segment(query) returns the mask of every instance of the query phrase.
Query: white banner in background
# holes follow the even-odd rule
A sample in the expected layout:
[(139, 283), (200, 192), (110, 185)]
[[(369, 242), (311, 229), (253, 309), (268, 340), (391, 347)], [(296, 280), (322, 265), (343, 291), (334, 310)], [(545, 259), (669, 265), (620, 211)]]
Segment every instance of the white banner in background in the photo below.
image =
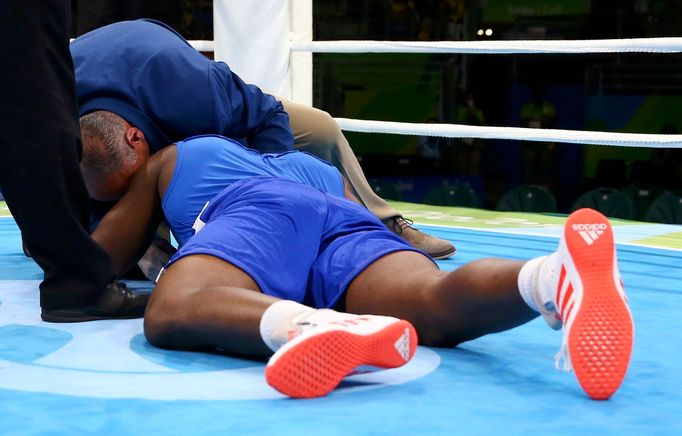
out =
[(226, 62), (235, 73), (248, 83), (256, 84), (265, 92), (288, 98), (290, 97), (290, 86), (288, 78), (290, 50), (289, 31), (290, 25), (289, 0), (259, 0), (255, 1), (235, 0), (214, 0), (214, 23), (215, 59)]

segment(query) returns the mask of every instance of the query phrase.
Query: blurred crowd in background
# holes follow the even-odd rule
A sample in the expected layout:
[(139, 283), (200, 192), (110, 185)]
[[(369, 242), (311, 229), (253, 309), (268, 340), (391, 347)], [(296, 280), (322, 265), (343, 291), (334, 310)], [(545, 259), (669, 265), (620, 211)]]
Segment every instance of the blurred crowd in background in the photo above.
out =
[[(526, 55), (318, 54), (314, 56), (314, 105), (338, 117), (417, 122), (651, 133), (678, 133), (682, 124), (678, 114), (682, 99), (682, 56), (643, 54)], [(552, 212), (569, 212), (585, 194), (598, 190), (625, 193), (633, 208), (621, 214), (625, 218), (646, 219), (653, 200), (664, 193), (682, 191), (682, 149), (640, 149), (494, 140), (454, 139), (347, 133), (369, 179), (384, 196), (400, 200), (493, 208), (499, 208), (504, 195), (517, 188), (532, 186), (548, 192), (556, 203)], [(401, 40), (584, 39), (682, 36), (682, 0), (313, 0), (314, 40), (356, 39)], [(189, 39), (213, 39), (212, 0), (90, 0), (73, 2), (73, 37), (111, 22), (142, 17), (160, 19)], [(456, 194), (464, 184), (467, 199)]]

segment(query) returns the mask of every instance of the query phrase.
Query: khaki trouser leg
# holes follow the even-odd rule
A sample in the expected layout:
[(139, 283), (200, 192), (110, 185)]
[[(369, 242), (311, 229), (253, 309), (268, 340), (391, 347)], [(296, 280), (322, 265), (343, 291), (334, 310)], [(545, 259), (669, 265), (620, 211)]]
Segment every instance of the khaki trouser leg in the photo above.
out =
[(294, 136), (294, 145), (296, 149), (308, 152), (332, 163), (349, 181), (355, 194), (361, 201), (374, 215), (383, 220), (400, 215), (395, 209), (388, 205), (386, 201), (377, 196), (371, 188), (348, 142), (341, 131), (338, 125), (327, 112), (305, 105), (284, 99), (280, 99), (290, 118), (290, 123)]

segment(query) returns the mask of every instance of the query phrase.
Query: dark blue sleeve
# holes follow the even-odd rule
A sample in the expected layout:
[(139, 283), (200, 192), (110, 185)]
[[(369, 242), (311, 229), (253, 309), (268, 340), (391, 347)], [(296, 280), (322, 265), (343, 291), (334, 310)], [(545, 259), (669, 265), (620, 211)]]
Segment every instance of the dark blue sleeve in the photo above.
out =
[(288, 116), (280, 102), (271, 95), (265, 94), (256, 86), (247, 84), (224, 63), (210, 60), (190, 46), (181, 36), (160, 23), (136, 20), (116, 23), (102, 27), (78, 38), (70, 45), (76, 68), (76, 78), (81, 113), (97, 110), (109, 110), (121, 116), (133, 125), (143, 130), (153, 151), (191, 136), (205, 134), (218, 134), (241, 141), (244, 145), (263, 152), (285, 152), (293, 149), (293, 135), (290, 128)]
[(255, 85), (247, 84), (227, 67), (225, 63), (219, 62), (214, 64), (211, 74), (212, 96), (216, 99), (213, 103), (214, 113), (214, 125), (219, 133), (227, 137), (242, 139), (248, 147), (255, 149), (261, 152), (276, 153), (293, 150), (294, 139), (289, 122), (289, 117), (282, 105), (274, 96), (264, 93)]

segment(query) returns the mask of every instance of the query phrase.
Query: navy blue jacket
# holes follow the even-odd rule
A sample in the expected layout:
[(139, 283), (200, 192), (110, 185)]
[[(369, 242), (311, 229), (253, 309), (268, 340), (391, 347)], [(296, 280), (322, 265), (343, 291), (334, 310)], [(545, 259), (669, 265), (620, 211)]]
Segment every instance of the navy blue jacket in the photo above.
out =
[(117, 114), (144, 132), (152, 153), (172, 143), (194, 135), (212, 133), (230, 137), (262, 152), (281, 152), (293, 149), (293, 139), (288, 116), (283, 107), (273, 96), (263, 93), (258, 87), (244, 83), (225, 63), (212, 61), (191, 47), (184, 38), (165, 24), (151, 20), (136, 20), (116, 23), (91, 31), (74, 40), (70, 45), (74, 63), (80, 115), (97, 110), (106, 110)]

